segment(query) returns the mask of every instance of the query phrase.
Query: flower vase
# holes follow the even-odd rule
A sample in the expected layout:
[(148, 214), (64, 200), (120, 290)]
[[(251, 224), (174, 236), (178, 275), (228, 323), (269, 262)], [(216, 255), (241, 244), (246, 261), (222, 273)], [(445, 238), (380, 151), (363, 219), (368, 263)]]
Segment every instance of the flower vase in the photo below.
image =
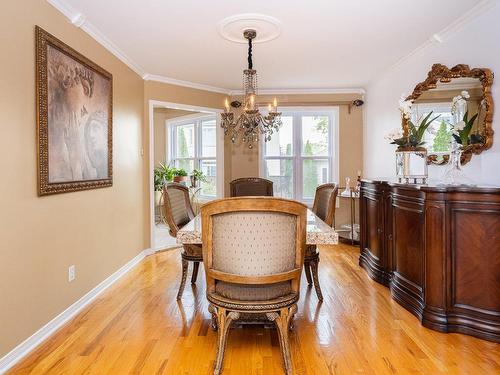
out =
[(396, 177), (400, 183), (421, 183), (425, 184), (428, 176), (427, 165), (427, 149), (419, 147), (421, 148), (399, 148), (396, 152)]
[(463, 172), (461, 164), (461, 160), (462, 150), (460, 146), (454, 141), (452, 141), (450, 154), (448, 163), (445, 172), (443, 176), (442, 181), (444, 185), (474, 185), (473, 181)]

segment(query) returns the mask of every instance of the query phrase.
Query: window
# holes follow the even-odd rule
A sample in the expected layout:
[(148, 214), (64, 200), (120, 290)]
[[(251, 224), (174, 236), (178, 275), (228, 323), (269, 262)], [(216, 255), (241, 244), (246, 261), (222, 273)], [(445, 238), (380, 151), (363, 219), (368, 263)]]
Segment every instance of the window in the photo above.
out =
[(196, 117), (169, 123), (170, 153), (170, 163), (177, 168), (183, 168), (190, 175), (194, 169), (199, 169), (205, 174), (207, 181), (200, 184), (201, 189), (200, 196), (208, 198), (215, 198), (217, 195), (217, 159), (216, 146), (217, 142), (216, 125), (216, 119), (214, 115), (208, 116)]
[(263, 161), (261, 170), (264, 177), (273, 181), (275, 196), (300, 200), (307, 202), (313, 202), (316, 186), (337, 179), (336, 168), (334, 168), (335, 152), (334, 142), (338, 115), (338, 108), (332, 108), (325, 110), (317, 109), (292, 110), (282, 111), (282, 120), (283, 124), (279, 131), (271, 136), (271, 140), (264, 143)]
[(437, 103), (416, 103), (412, 108), (412, 114), (411, 119), (414, 124), (419, 124), (423, 118), (433, 111), (432, 117), (439, 115), (439, 117), (430, 124), (423, 136), (423, 140), (428, 151), (434, 153), (448, 153), (450, 150), (450, 143), (452, 135), (451, 126), (453, 122), (453, 116), (451, 112), (452, 102), (441, 102)]

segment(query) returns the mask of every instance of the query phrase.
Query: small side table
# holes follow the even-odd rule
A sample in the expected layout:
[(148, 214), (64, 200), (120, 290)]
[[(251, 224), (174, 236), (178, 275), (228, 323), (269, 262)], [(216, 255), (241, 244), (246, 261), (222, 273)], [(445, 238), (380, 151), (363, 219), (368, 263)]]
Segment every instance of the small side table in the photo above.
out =
[[(350, 192), (348, 195), (342, 193), (338, 194), (338, 198), (349, 199), (350, 203), (350, 224), (343, 225), (341, 228), (336, 228), (336, 230), (339, 234), (339, 237), (350, 240), (352, 245), (356, 244), (359, 240), (359, 224), (356, 223), (356, 201), (360, 196), (358, 191), (350, 190)], [(345, 188), (339, 188), (342, 192)]]

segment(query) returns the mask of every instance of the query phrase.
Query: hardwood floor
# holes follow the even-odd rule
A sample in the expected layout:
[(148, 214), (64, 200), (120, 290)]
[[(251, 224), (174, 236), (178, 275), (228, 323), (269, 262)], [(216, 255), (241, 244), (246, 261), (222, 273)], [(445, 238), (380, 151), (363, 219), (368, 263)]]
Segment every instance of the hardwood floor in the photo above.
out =
[[(320, 278), (325, 302), (319, 304), (313, 289), (307, 287), (304, 275), (302, 281), (302, 293), (294, 329), (291, 334), (292, 358), (296, 374), (500, 374), (500, 345), (459, 334), (442, 334), (422, 327), (416, 318), (391, 299), (388, 289), (372, 281), (358, 265), (359, 249), (346, 245), (321, 247)], [(179, 252), (175, 250), (152, 255), (100, 297), (67, 325), (9, 372), (9, 374), (210, 374), (215, 356), (216, 333), (209, 328), (210, 318), (204, 293), (204, 275), (201, 268), (197, 287), (186, 286), (182, 301), (176, 302), (176, 296), (181, 270)], [(261, 374), (283, 374), (278, 340), (274, 329), (252, 326), (231, 329), (226, 350), (224, 375)]]

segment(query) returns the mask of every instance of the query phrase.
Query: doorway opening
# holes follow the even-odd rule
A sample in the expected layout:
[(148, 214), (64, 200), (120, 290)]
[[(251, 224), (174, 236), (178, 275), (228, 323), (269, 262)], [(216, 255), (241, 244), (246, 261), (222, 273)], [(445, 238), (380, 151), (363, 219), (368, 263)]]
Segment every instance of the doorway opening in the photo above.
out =
[[(224, 165), (224, 136), (223, 131), (220, 127), (220, 110), (218, 109), (151, 100), (149, 104), (149, 137), (150, 225), (150, 236), (151, 248), (155, 251), (167, 250), (179, 247), (175, 238), (170, 235), (168, 225), (165, 219), (165, 210), (163, 200), (162, 187), (164, 183), (170, 182), (169, 173), (161, 173), (165, 170), (170, 171), (174, 168), (179, 174), (187, 174), (180, 183), (184, 184), (190, 188), (191, 203), (196, 214), (200, 205), (209, 200), (223, 197)], [(202, 172), (205, 178), (196, 188), (192, 186), (190, 177), (195, 170)]]

